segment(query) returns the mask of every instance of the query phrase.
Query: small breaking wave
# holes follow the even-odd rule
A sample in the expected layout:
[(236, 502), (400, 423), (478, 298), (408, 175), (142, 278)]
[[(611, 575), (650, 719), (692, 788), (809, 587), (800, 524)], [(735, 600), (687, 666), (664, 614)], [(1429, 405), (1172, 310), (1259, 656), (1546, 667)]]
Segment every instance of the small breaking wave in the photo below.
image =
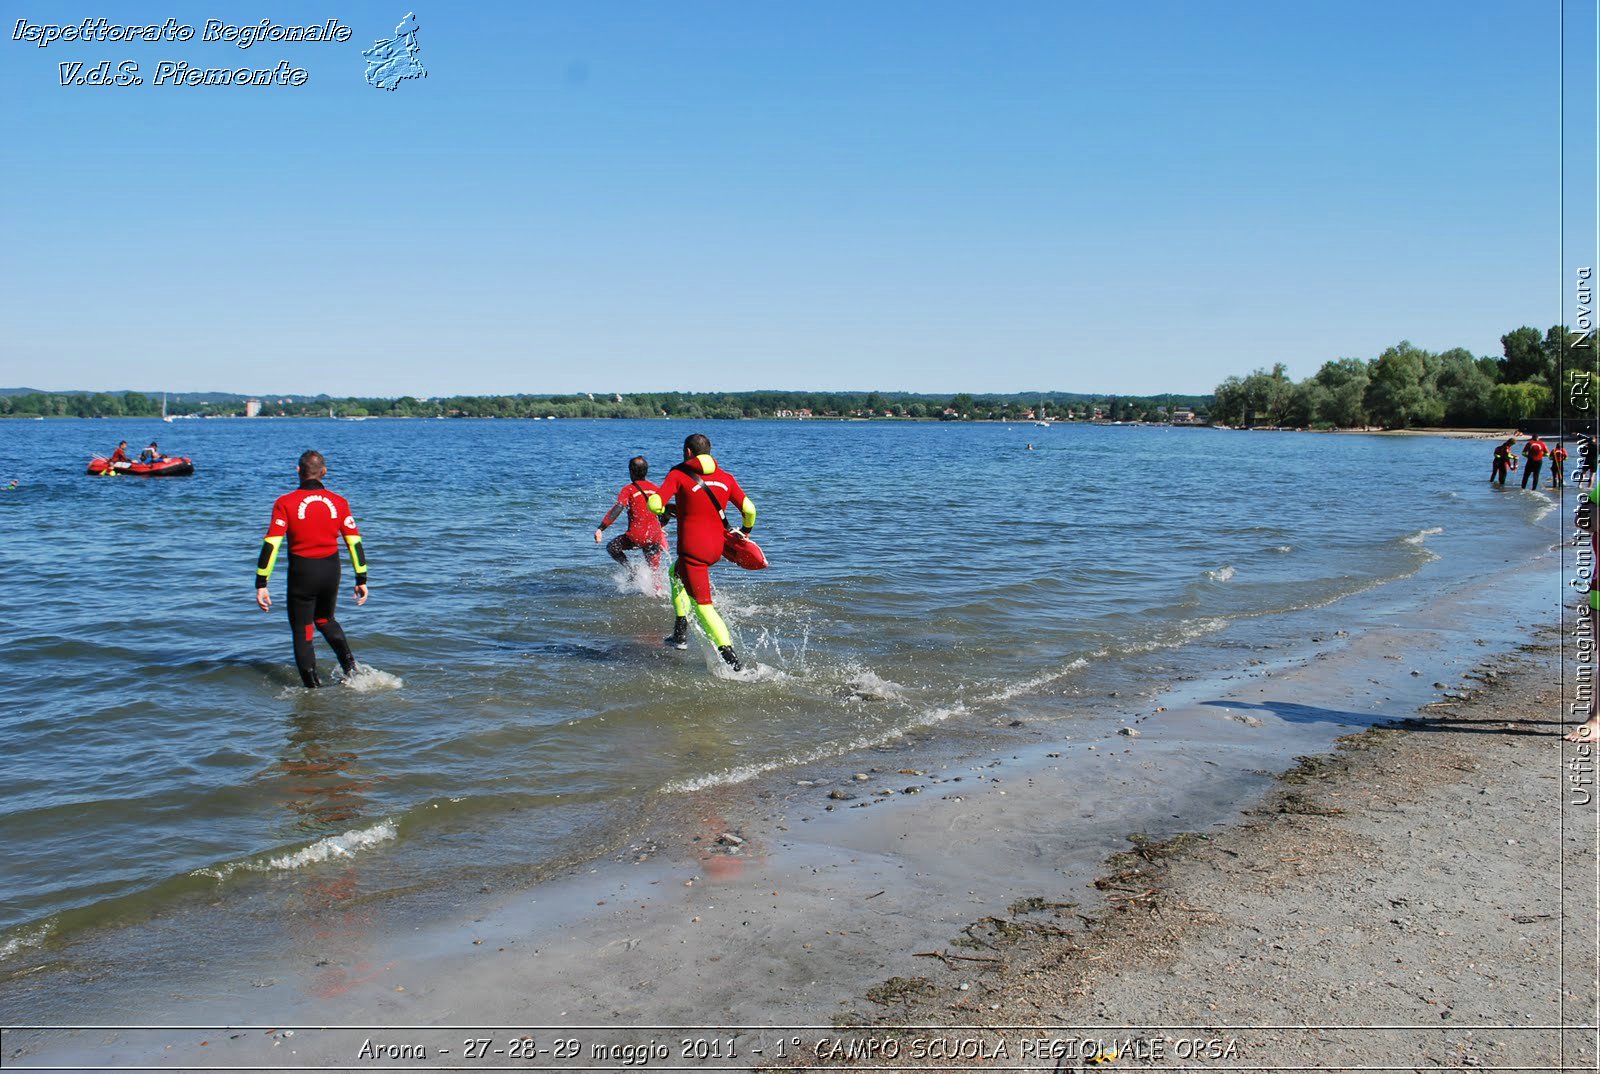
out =
[(732, 767), (698, 776), (672, 781), (663, 786), (662, 791), (668, 794), (689, 793), (746, 782), (772, 771), (811, 764), (845, 754), (878, 746), (902, 737), (911, 729), (942, 722), (966, 712), (966, 706), (958, 704), (947, 708), (935, 709), (904, 725), (842, 743), (837, 743), (767, 761)]
[(1226, 582), (1232, 579), (1236, 574), (1235, 568), (1231, 565), (1225, 565), (1217, 570), (1209, 570), (1205, 572), (1206, 577), (1211, 580), (1217, 582)]
[(1006, 702), (1027, 694), (1033, 693), (1088, 666), (1088, 659), (1079, 656), (1060, 668), (1002, 688), (985, 699), (990, 702)]
[(1421, 546), (1426, 540), (1429, 537), (1437, 535), (1443, 532), (1443, 527), (1430, 527), (1418, 531), (1401, 539), (1403, 542), (1415, 546)]
[(1267, 550), (1276, 554), (1289, 554), (1293, 552), (1293, 545), (1286, 545), (1273, 546)]
[(398, 831), (394, 821), (384, 821), (369, 828), (352, 830), (337, 835), (326, 837), (292, 852), (193, 870), (190, 875), (223, 880), (238, 872), (259, 872), (288, 871), (331, 860), (354, 857), (358, 853), (397, 838)]
[(1178, 648), (1188, 643), (1226, 629), (1232, 620), (1221, 617), (1209, 617), (1182, 621), (1176, 624), (1171, 636), (1120, 645), (1114, 649), (1100, 649), (1090, 654), (1089, 659), (1098, 660), (1119, 656), (1140, 655)]
[(40, 945), (51, 935), (55, 927), (53, 923), (47, 922), (41, 925), (18, 929), (16, 934), (0, 942), (0, 963), (14, 957), (21, 952)]

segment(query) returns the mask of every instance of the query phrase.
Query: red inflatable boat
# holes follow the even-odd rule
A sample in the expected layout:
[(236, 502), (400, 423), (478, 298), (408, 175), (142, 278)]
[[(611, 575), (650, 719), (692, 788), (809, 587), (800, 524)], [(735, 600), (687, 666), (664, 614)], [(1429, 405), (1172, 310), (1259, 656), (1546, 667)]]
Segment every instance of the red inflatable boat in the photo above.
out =
[(155, 462), (120, 462), (112, 464), (102, 457), (96, 457), (88, 463), (87, 471), (88, 475), (105, 476), (129, 475), (134, 476), (187, 476), (194, 474), (194, 467), (191, 459), (187, 457), (167, 457)]

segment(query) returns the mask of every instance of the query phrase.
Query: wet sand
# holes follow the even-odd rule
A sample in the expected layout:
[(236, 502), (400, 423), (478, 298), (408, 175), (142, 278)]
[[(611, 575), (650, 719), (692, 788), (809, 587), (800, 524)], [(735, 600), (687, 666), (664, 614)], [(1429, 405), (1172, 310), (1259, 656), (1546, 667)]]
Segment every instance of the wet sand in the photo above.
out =
[(968, 1027), (938, 1034), (917, 1030), (897, 1036), (902, 1051), (942, 1039), (952, 1047), (1007, 1041), (1014, 1057), (1026, 1033), (981, 1031), (980, 1026), (1051, 1025), (1077, 1061), (1115, 1050), (1118, 1067), (1235, 1066), (1276, 1069), (1595, 1069), (1597, 1057), (1596, 815), (1593, 797), (1594, 750), (1560, 743), (1560, 654), (1548, 640), (1476, 670), (1473, 688), (1393, 726), (1345, 737), (1335, 754), (1303, 758), (1240, 826), (1163, 842), (1140, 840), (1109, 861), (1096, 883), (1106, 901), (1088, 914), (1037, 900), (976, 924), (970, 939), (857, 1005), (859, 1022)]

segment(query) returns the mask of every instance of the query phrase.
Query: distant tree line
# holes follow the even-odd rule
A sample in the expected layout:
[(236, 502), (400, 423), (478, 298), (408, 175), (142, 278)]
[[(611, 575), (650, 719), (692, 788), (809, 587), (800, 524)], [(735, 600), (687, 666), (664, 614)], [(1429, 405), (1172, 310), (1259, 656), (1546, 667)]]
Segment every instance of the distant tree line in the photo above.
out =
[(1594, 337), (1557, 325), (1542, 333), (1525, 325), (1501, 337), (1503, 355), (1478, 357), (1461, 347), (1435, 354), (1403, 340), (1373, 359), (1341, 358), (1328, 361), (1313, 375), (1297, 383), (1289, 379), (1283, 364), (1242, 377), (1231, 376), (1216, 387), (1209, 414), (1219, 424), (1315, 427), (1515, 426), (1526, 420), (1556, 418), (1558, 404), (1567, 418), (1593, 418)]
[[(813, 392), (769, 390), (722, 393), (577, 394), (375, 398), (315, 396), (258, 397), (264, 416), (526, 418), (665, 418), (700, 420), (783, 417), (1024, 421), (1045, 418), (1068, 420), (1149, 421), (1167, 420), (1175, 409), (1205, 410), (1207, 395), (1120, 396), (1054, 392), (1038, 393), (936, 395), (898, 392)], [(0, 393), (0, 417), (155, 417), (161, 413), (161, 400), (139, 392), (109, 393)], [(245, 413), (246, 396), (189, 401), (175, 393), (168, 400), (169, 413), (235, 417)]]

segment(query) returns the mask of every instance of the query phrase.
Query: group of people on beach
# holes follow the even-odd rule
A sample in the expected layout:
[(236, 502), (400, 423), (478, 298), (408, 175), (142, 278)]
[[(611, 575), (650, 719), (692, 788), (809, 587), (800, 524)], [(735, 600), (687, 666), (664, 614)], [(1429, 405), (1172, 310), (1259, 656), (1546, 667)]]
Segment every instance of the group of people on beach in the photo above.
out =
[[(1544, 459), (1549, 458), (1551, 465), (1550, 488), (1565, 488), (1565, 465), (1570, 455), (1561, 441), (1557, 440), (1552, 448), (1538, 434), (1532, 434), (1523, 446), (1520, 454), (1525, 463), (1522, 467), (1521, 488), (1538, 489)], [(1514, 435), (1508, 438), (1493, 450), (1490, 484), (1504, 485), (1509, 472), (1520, 468)], [(1579, 436), (1579, 449), (1580, 464), (1574, 479), (1580, 485), (1593, 481), (1596, 462), (1596, 440), (1589, 436)]]
[[(629, 460), (629, 480), (594, 534), (596, 543), (624, 510), (629, 514), (629, 530), (607, 544), (607, 551), (621, 563), (627, 550), (640, 549), (652, 570), (657, 569), (666, 544), (662, 521), (677, 521), (677, 557), (668, 571), (675, 623), (666, 645), (687, 650), (690, 612), (727, 665), (737, 671), (743, 667), (724, 621), (714, 606), (708, 570), (726, 555), (762, 558), (748, 538), (755, 524), (756, 507), (735, 478), (712, 458), (710, 438), (696, 432), (683, 441), (683, 459), (658, 487), (648, 480), (649, 466), (643, 455)], [(341, 582), (340, 544), (347, 547), (355, 573), (354, 596), (359, 607), (368, 599), (368, 565), (359, 529), (347, 501), (322, 483), (329, 469), (322, 453), (308, 449), (297, 461), (298, 488), (276, 499), (255, 570), (255, 600), (263, 612), (273, 606), (268, 586), (283, 545), (287, 542), (287, 608), (296, 665), (306, 688), (321, 687), (314, 644), (318, 631), (332, 648), (346, 676), (354, 675), (358, 666), (347, 638), (335, 615)], [(723, 514), (730, 505), (739, 509), (742, 524), (734, 529)]]

